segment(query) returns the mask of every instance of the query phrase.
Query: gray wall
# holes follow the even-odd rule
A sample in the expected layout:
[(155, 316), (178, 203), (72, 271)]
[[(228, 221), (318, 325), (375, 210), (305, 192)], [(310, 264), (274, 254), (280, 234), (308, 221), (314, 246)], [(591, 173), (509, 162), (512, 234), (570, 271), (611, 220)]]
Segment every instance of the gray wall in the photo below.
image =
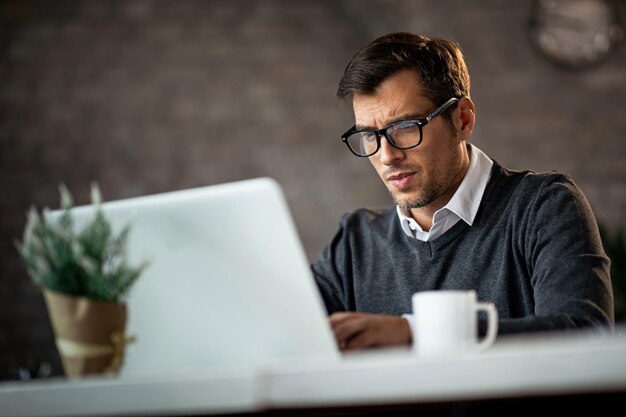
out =
[(391, 201), (367, 161), (352, 157), (337, 138), (352, 122), (349, 108), (342, 108), (333, 95), (344, 66), (356, 50), (380, 34), (403, 30), (453, 38), (462, 44), (472, 77), (472, 96), (477, 106), (477, 126), (472, 141), (507, 167), (567, 171), (586, 193), (600, 222), (613, 227), (624, 226), (626, 202), (626, 116), (626, 48), (622, 46), (607, 62), (586, 71), (565, 71), (550, 64), (531, 47), (526, 34), (531, 1), (462, 0), (418, 1), (317, 1), (295, 0), (239, 1), (0, 1), (0, 220), (0, 377), (13, 378), (16, 368), (38, 358), (53, 363), (53, 373), (61, 372), (41, 296), (27, 277), (11, 242), (23, 232), (25, 210), (32, 204), (40, 208), (58, 206), (57, 184), (66, 183), (80, 204), (88, 202), (89, 182), (99, 181), (106, 201), (260, 176), (273, 176), (283, 185), (309, 258), (314, 258), (334, 232), (342, 213), (355, 207), (388, 205)]

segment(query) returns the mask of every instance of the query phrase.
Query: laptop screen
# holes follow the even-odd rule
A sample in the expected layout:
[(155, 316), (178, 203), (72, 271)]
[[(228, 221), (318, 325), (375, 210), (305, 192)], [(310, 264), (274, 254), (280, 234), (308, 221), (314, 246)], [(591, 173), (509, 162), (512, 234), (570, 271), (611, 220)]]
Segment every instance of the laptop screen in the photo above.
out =
[[(199, 373), (220, 368), (259, 366), (287, 359), (306, 359), (337, 360), (339, 356), (327, 319), (325, 310), (313, 279), (293, 221), (279, 184), (268, 178), (255, 179), (104, 203), (102, 207), (116, 234), (129, 223), (128, 260), (132, 266), (147, 261), (149, 265), (131, 290), (127, 301), (128, 313), (127, 334), (137, 338), (127, 349), (120, 377)], [(77, 228), (91, 220), (94, 212), (94, 206), (82, 206), (72, 210)], [(51, 219), (58, 218), (60, 211), (51, 212)]]

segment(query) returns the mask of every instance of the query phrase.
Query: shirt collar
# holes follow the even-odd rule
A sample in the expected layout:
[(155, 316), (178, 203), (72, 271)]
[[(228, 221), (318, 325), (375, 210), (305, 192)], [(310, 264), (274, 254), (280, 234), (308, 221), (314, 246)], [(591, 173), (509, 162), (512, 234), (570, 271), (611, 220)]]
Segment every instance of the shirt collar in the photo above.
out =
[[(490, 178), (493, 161), (477, 147), (471, 144), (468, 144), (470, 163), (468, 170), (460, 185), (448, 203), (434, 214), (434, 221), (446, 217), (447, 212), (451, 212), (471, 226), (475, 218), (487, 184)], [(416, 231), (421, 232), (421, 228), (412, 218), (408, 216), (397, 206), (397, 211), (401, 224), (402, 228), (407, 235), (411, 236), (415, 236)]]
[(475, 218), (487, 184), (489, 180), (493, 163), (480, 149), (470, 144), (469, 146), (470, 160), (470, 165), (466, 174), (458, 189), (444, 208), (446, 208), (454, 213), (471, 226)]

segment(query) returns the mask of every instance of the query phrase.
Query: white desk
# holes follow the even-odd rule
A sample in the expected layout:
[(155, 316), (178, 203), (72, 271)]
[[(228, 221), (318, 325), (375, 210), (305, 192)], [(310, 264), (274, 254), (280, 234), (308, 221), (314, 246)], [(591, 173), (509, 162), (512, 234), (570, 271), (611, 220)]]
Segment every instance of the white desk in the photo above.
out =
[(571, 333), (557, 336), (549, 336), (502, 339), (486, 352), (462, 358), (423, 360), (402, 353), (366, 354), (347, 357), (342, 364), (285, 364), (267, 369), (241, 370), (195, 377), (156, 379), (150, 381), (94, 378), (77, 381), (53, 380), (37, 382), (0, 384), (0, 416), (16, 416), (160, 415), (259, 413), (288, 409), (309, 409), (440, 403), (525, 397), (607, 393), (626, 393), (626, 337), (598, 338), (587, 334)]

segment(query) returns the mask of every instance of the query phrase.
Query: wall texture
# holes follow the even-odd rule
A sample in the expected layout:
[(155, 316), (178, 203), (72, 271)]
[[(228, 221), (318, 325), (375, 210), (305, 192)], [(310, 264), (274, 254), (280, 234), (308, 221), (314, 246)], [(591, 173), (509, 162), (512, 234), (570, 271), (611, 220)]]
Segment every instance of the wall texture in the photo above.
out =
[(27, 207), (58, 207), (57, 184), (66, 183), (79, 204), (88, 203), (89, 183), (98, 180), (106, 201), (261, 176), (274, 176), (284, 187), (308, 256), (313, 259), (336, 229), (341, 214), (356, 207), (389, 205), (389, 197), (367, 162), (350, 156), (337, 137), (352, 124), (350, 109), (340, 106), (333, 94), (344, 67), (356, 50), (380, 34), (404, 30), (455, 39), (463, 46), (472, 78), (472, 96), (476, 104), (478, 122), (472, 141), (507, 167), (567, 171), (586, 193), (600, 222), (613, 227), (626, 226), (626, 140), (626, 49), (622, 46), (607, 62), (585, 71), (563, 71), (543, 59), (531, 46), (526, 36), (531, 0), (511, 2), (492, 0), (391, 1), (387, 0), (359, 1), (268, 0), (262, 1), (63, 1), (0, 1), (0, 189), (0, 379), (15, 378), (18, 367), (35, 366), (38, 359), (51, 363), (53, 375), (61, 372), (41, 295), (28, 280), (12, 242), (22, 234)]

